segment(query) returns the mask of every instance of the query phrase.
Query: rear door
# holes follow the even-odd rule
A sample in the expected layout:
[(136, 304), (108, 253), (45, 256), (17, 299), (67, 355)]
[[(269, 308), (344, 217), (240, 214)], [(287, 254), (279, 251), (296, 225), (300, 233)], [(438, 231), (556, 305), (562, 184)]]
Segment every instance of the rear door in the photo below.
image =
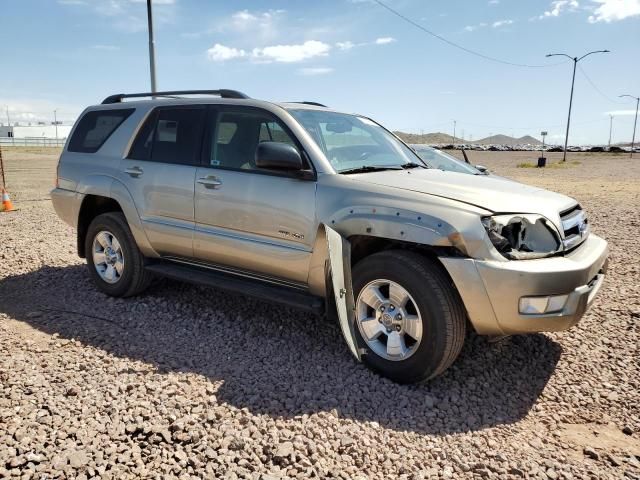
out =
[(256, 167), (254, 158), (257, 145), (262, 141), (278, 141), (291, 144), (302, 153), (302, 148), (284, 125), (271, 113), (258, 108), (237, 106), (218, 106), (211, 113), (210, 130), (204, 134), (207, 144), (202, 166), (197, 170), (195, 192), (195, 220), (194, 253), (196, 257), (211, 263), (228, 266), (266, 276), (306, 285), (311, 252), (318, 226), (315, 214), (316, 183), (311, 165), (307, 162), (308, 170), (306, 180), (299, 175), (264, 170)]
[(125, 184), (132, 196), (151, 246), (161, 255), (185, 257), (191, 257), (193, 253), (194, 209), (194, 184), (197, 165), (201, 156), (202, 138), (206, 116), (206, 107), (197, 105), (158, 107), (152, 111), (137, 136), (127, 157), (121, 161), (119, 175), (121, 181)]

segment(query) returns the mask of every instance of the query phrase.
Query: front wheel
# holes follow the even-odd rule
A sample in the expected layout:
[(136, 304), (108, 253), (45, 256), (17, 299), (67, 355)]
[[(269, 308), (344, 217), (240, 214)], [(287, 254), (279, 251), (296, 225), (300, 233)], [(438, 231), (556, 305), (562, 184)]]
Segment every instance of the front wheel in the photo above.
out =
[(397, 250), (377, 253), (360, 261), (353, 269), (353, 287), (356, 302), (356, 337), (366, 352), (362, 359), (370, 368), (399, 383), (411, 383), (428, 380), (442, 373), (455, 361), (464, 343), (466, 323), (466, 316), (463, 304), (452, 282), (433, 261), (417, 253)]

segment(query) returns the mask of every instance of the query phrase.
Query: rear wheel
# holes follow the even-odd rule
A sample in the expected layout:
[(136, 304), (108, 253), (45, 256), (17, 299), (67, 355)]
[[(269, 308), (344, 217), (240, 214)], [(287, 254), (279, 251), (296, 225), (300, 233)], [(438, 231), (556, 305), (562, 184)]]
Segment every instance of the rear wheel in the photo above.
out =
[(353, 268), (353, 282), (356, 307), (356, 333), (359, 343), (366, 351), (363, 360), (368, 366), (395, 381), (402, 383), (411, 383), (431, 379), (446, 370), (456, 359), (464, 343), (466, 315), (463, 304), (454, 286), (438, 265), (429, 259), (414, 252), (398, 251), (387, 251), (368, 256)]
[(117, 297), (125, 297), (135, 295), (142, 292), (150, 283), (151, 275), (144, 268), (144, 257), (139, 250), (123, 214), (118, 212), (111, 212), (97, 216), (89, 226), (85, 240), (85, 249), (89, 273), (97, 287), (106, 294)]

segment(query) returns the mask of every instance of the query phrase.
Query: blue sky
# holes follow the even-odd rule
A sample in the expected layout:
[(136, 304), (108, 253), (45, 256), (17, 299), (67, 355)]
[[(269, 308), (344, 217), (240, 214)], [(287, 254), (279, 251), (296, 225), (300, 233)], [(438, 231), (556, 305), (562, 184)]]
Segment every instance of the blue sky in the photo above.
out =
[[(540, 68), (510, 66), (474, 56), (434, 38), (396, 16), (372, 0), (294, 1), (252, 1), (154, 0), (158, 89), (233, 88), (266, 100), (316, 100), (341, 110), (369, 115), (395, 130), (451, 133), (456, 119), (458, 136), (477, 139), (495, 132), (518, 136), (548, 130), (553, 143), (563, 138), (571, 76), (571, 62)], [(640, 94), (640, 0), (383, 0), (387, 5), (426, 28), (466, 48), (513, 63), (548, 66), (564, 59), (545, 59), (545, 53), (562, 52), (579, 56), (591, 50), (608, 49), (613, 53), (589, 56), (577, 71), (570, 143), (603, 143), (609, 138), (609, 112), (614, 112), (614, 141), (630, 141), (635, 103), (618, 98), (619, 93)], [(55, 109), (62, 120), (72, 120), (82, 108), (116, 92), (149, 91), (148, 53), (145, 0), (0, 0), (2, 19), (0, 42), (4, 47), (0, 73), (0, 122), (6, 122), (6, 104), (12, 121), (51, 120)]]

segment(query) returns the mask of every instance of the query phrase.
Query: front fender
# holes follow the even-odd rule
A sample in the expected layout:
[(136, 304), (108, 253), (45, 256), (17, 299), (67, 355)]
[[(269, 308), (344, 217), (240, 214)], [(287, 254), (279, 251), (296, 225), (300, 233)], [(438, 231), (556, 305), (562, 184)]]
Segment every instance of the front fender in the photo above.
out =
[(350, 244), (348, 240), (343, 237), (337, 232), (324, 224), (325, 229), (331, 276), (333, 291), (335, 298), (337, 313), (339, 322), (343, 336), (351, 352), (359, 362), (361, 358), (361, 354), (357, 344), (357, 340), (355, 334), (355, 303), (352, 285), (350, 251)]

